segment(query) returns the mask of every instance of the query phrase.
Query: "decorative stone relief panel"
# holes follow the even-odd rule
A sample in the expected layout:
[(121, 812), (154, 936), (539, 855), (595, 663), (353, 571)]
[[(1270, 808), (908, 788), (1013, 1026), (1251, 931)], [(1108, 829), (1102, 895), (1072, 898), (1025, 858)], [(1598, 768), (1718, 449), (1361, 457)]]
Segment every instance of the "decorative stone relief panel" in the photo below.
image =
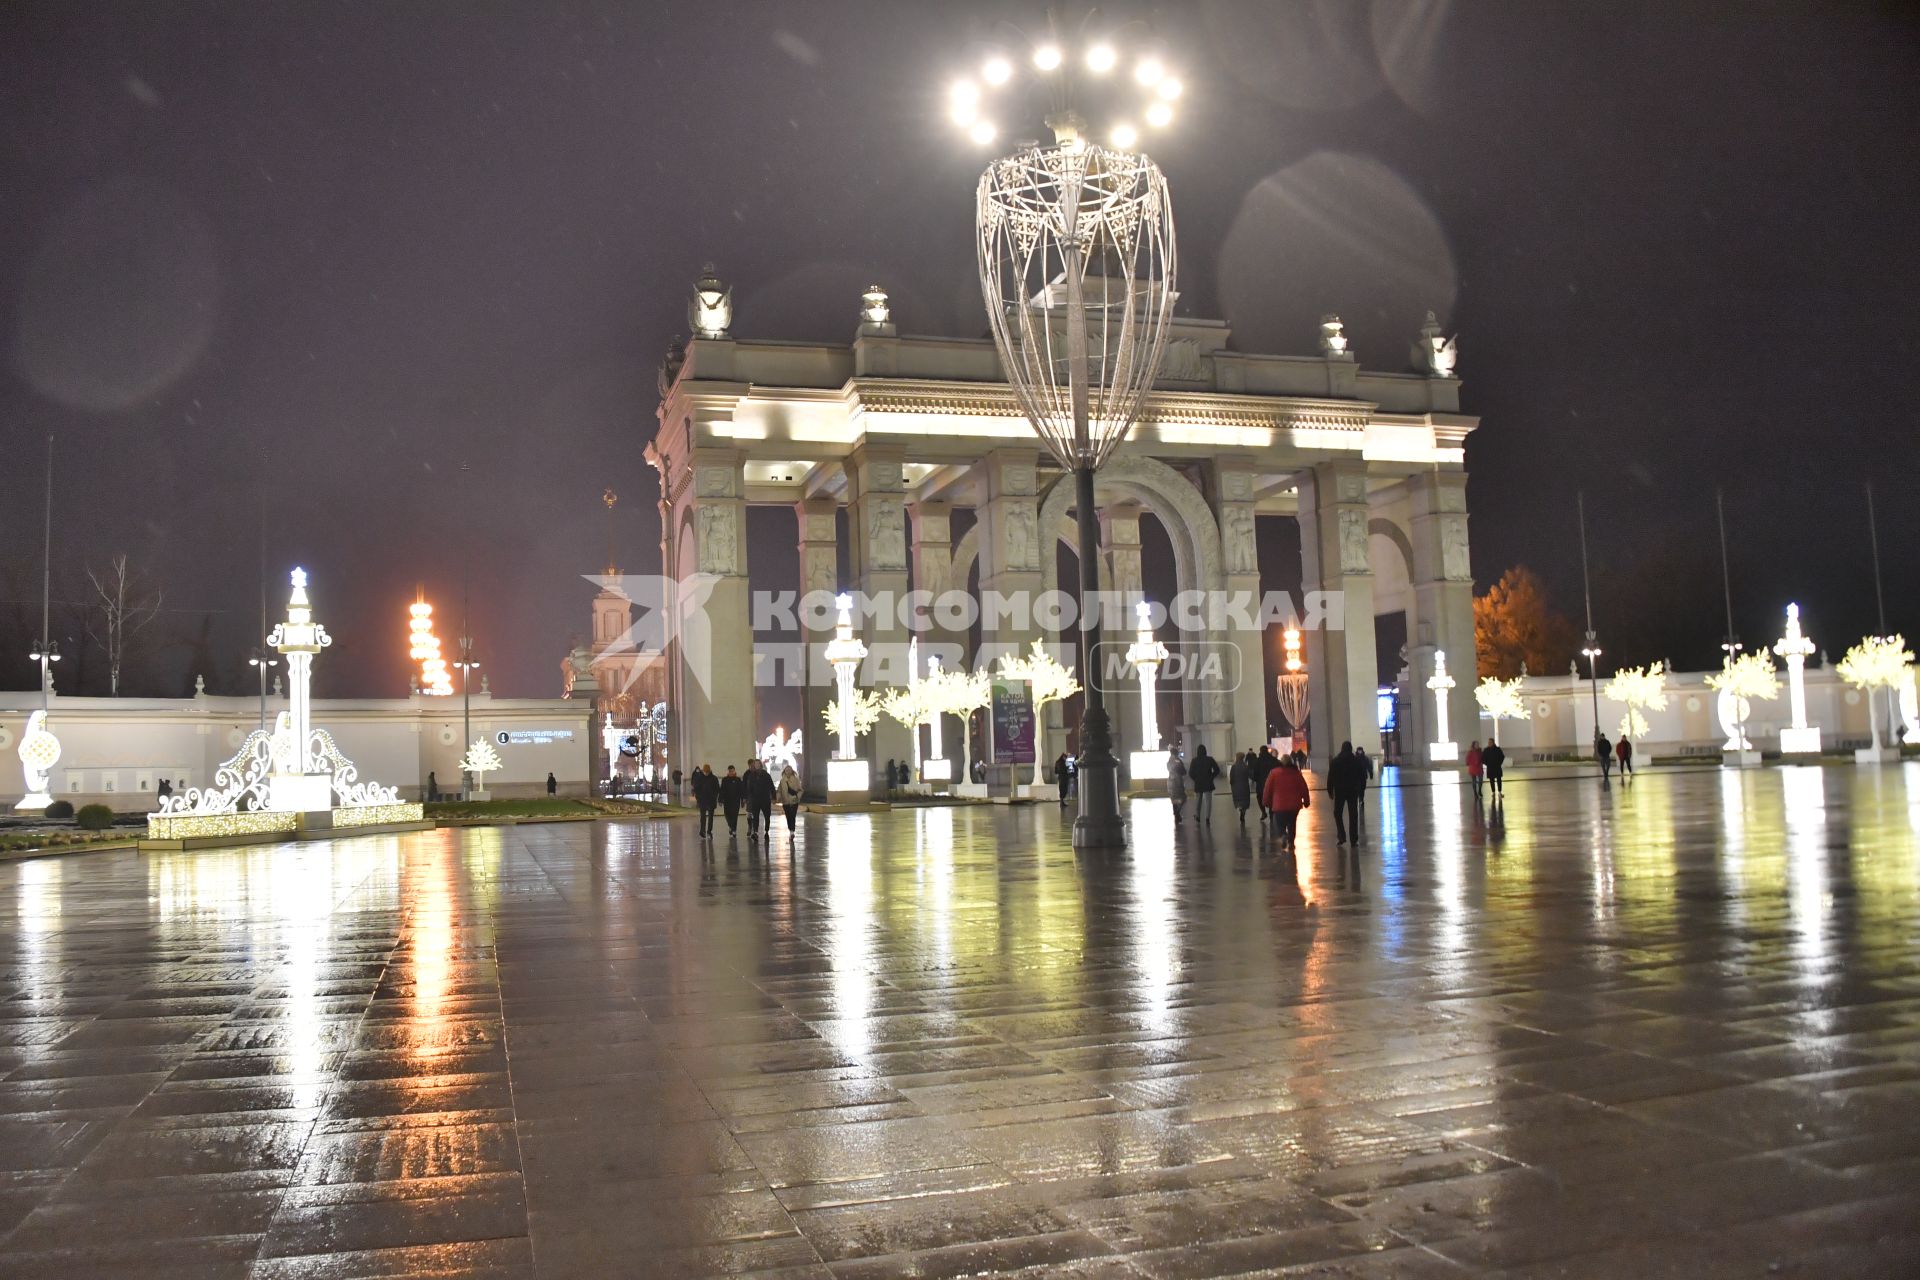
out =
[(735, 497), (736, 470), (731, 467), (703, 466), (695, 468), (695, 494), (700, 497)]
[(1036, 485), (1036, 471), (1032, 466), (1019, 465), (1006, 467), (1002, 474), (1005, 494), (1021, 496), (1034, 494)]
[(1337, 477), (1336, 487), (1338, 502), (1362, 502), (1366, 500), (1365, 478), (1359, 475), (1344, 474)]
[(1233, 504), (1223, 507), (1221, 514), (1221, 540), (1226, 572), (1230, 574), (1250, 574), (1258, 572), (1257, 546), (1255, 536), (1255, 514), (1251, 505)]
[(740, 525), (742, 509), (734, 504), (703, 504), (696, 509), (697, 567), (702, 572), (726, 575), (737, 575), (743, 572), (740, 553)]
[(891, 500), (871, 496), (866, 502), (866, 570), (904, 570), (907, 566), (905, 515), (904, 505), (896, 498)]
[(1441, 518), (1440, 528), (1443, 578), (1448, 581), (1470, 581), (1472, 577), (1467, 524), (1465, 515), (1450, 514)]
[(1338, 532), (1340, 569), (1343, 574), (1369, 573), (1368, 540), (1368, 514), (1364, 509), (1342, 508), (1338, 512), (1337, 528)]
[(1002, 551), (1005, 558), (1005, 568), (1014, 571), (1030, 571), (1040, 568), (1040, 558), (1037, 534), (1037, 511), (1031, 502), (1001, 502), (1000, 507), (1003, 515), (1004, 533)]

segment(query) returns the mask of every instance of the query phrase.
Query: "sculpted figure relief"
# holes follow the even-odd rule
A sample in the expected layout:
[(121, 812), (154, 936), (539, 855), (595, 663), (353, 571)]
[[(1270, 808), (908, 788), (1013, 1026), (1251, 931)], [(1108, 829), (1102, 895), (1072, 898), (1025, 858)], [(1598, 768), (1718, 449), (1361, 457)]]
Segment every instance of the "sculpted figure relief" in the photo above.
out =
[(730, 575), (740, 573), (737, 524), (738, 509), (730, 506), (702, 505), (696, 511), (696, 527), (698, 543), (698, 568), (703, 572)]
[(870, 560), (869, 569), (902, 569), (906, 568), (905, 515), (903, 506), (897, 501), (875, 501), (870, 504), (868, 512), (868, 552)]
[(1222, 510), (1222, 540), (1226, 571), (1233, 574), (1254, 573), (1258, 571), (1254, 512), (1250, 505), (1229, 505)]
[(1441, 524), (1442, 552), (1442, 576), (1449, 581), (1468, 581), (1472, 578), (1467, 528), (1464, 517), (1455, 516), (1444, 519)]
[(1340, 565), (1342, 573), (1365, 573), (1369, 571), (1367, 513), (1356, 509), (1341, 509), (1338, 519)]
[(1011, 504), (1006, 508), (1004, 548), (1008, 569), (1030, 570), (1038, 567), (1039, 560), (1036, 544), (1036, 511), (1029, 504)]

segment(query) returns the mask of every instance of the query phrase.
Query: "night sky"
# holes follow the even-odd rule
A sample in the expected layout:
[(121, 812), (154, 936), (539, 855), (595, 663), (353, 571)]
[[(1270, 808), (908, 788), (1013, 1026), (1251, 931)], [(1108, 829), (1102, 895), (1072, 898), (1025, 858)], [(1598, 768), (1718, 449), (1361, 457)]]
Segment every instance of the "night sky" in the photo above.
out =
[[(846, 341), (866, 283), (887, 285), (903, 332), (984, 333), (970, 240), (972, 184), (984, 159), (944, 121), (943, 88), (1013, 22), (1038, 30), (1045, 8), (1028, 4), (40, 4), (0, 8), (0, 593), (1, 683), (33, 687), (43, 439), (56, 436), (55, 597), (80, 599), (83, 567), (125, 550), (167, 593), (135, 692), (250, 691), (263, 499), (276, 613), (286, 566), (304, 563), (337, 644), (316, 670), (321, 694), (397, 695), (405, 689), (404, 609), (420, 584), (452, 626), (467, 582), (480, 656), (500, 693), (552, 695), (569, 635), (582, 630), (607, 534), (601, 489), (617, 488), (622, 567), (657, 566), (657, 490), (641, 452), (654, 427), (655, 372), (704, 260), (735, 285), (737, 335)], [(1365, 366), (1397, 369), (1428, 306), (1460, 333), (1464, 407), (1485, 419), (1469, 450), (1474, 568), (1483, 588), (1518, 561), (1538, 568), (1569, 615), (1581, 609), (1573, 492), (1586, 487), (1603, 643), (1620, 659), (1708, 663), (1723, 629), (1712, 491), (1725, 485), (1739, 629), (1771, 639), (1788, 598), (1835, 654), (1875, 623), (1861, 483), (1878, 476), (1889, 624), (1916, 633), (1919, 284), (1913, 225), (1920, 198), (1920, 23), (1910, 5), (1325, 1), (1104, 7), (1103, 17), (1147, 20), (1190, 86), (1175, 135), (1153, 148), (1176, 193), (1183, 313), (1231, 319), (1240, 350), (1312, 353), (1318, 314), (1339, 311)], [(791, 518), (767, 512), (752, 526), (757, 585), (780, 585), (793, 564)], [(55, 630), (79, 644), (80, 615), (64, 609)]]

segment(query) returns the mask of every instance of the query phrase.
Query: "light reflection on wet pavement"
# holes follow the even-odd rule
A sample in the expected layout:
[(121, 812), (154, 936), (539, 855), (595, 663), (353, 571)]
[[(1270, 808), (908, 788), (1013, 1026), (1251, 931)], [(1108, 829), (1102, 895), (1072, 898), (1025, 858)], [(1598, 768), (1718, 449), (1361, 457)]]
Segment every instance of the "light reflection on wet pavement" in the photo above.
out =
[(522, 826), (170, 856), (88, 855), (0, 866), (0, 1275), (28, 1276), (939, 1276), (1018, 1271), (1037, 1276), (1896, 1276), (1920, 1271), (1920, 951), (1916, 951), (1920, 766), (1646, 774), (1629, 788), (1571, 781), (1518, 784), (1493, 815), (1455, 787), (1376, 791), (1358, 859), (1339, 857), (1320, 809), (1307, 815), (1298, 861), (1265, 852), (1224, 807), (1209, 833), (1174, 827), (1165, 803), (1137, 806), (1131, 856), (1075, 859), (1057, 809), (934, 808), (805, 817), (797, 840), (700, 846), (692, 821)]

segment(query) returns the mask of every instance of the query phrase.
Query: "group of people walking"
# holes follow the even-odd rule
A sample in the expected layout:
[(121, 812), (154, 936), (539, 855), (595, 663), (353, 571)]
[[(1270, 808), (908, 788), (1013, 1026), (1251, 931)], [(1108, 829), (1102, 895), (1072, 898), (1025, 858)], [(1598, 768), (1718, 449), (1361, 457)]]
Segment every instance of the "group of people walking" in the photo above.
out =
[[(1304, 753), (1279, 753), (1270, 745), (1238, 752), (1224, 774), (1242, 827), (1249, 809), (1257, 803), (1261, 821), (1285, 851), (1294, 848), (1299, 810), (1310, 807), (1312, 790), (1307, 781)], [(1374, 764), (1364, 751), (1345, 741), (1328, 766), (1325, 783), (1333, 802), (1337, 843), (1358, 842), (1362, 829), (1362, 801), (1367, 784), (1374, 777)], [(1168, 753), (1168, 791), (1177, 823), (1183, 820), (1189, 795), (1193, 797), (1196, 825), (1211, 826), (1214, 796), (1222, 771), (1218, 761), (1200, 744), (1191, 763), (1184, 761), (1177, 748)]]
[(1503, 800), (1505, 752), (1496, 741), (1489, 742), (1484, 750), (1477, 740), (1470, 743), (1464, 762), (1476, 802), (1483, 799), (1483, 787), (1490, 790), (1495, 801)]
[(738, 819), (743, 805), (747, 811), (749, 839), (771, 839), (774, 804), (781, 806), (789, 835), (794, 832), (804, 787), (795, 769), (787, 764), (777, 780), (759, 759), (749, 759), (744, 776), (729, 764), (723, 776), (716, 776), (709, 764), (702, 763), (692, 775), (692, 790), (700, 818), (700, 834), (704, 839), (713, 836), (716, 809), (723, 814), (731, 837), (737, 833)]

